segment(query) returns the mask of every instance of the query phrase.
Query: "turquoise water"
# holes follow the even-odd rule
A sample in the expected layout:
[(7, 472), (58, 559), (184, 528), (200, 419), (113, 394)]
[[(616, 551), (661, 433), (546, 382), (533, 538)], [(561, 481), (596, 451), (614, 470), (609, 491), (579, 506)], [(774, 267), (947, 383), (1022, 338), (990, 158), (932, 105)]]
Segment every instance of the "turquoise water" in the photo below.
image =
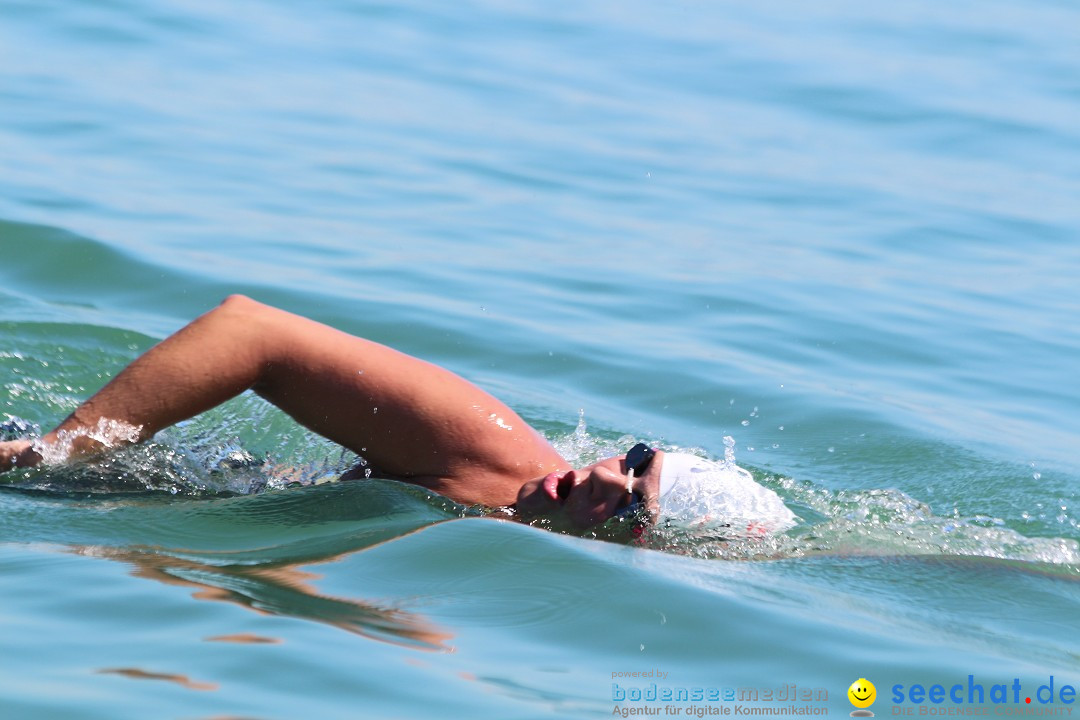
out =
[[(1054, 0), (936, 3), (496, 3), (64, 2), (0, 0), (0, 409), (47, 429), (139, 352), (231, 293), (239, 291), (443, 364), (500, 396), (577, 461), (642, 440), (720, 458), (731, 435), (738, 461), (783, 497), (801, 524), (763, 543), (672, 541), (634, 548), (470, 515), (451, 503), (388, 481), (290, 487), (332, 474), (353, 460), (249, 396), (92, 467), (13, 473), (0, 478), (0, 713), (2, 718), (598, 717), (651, 704), (615, 701), (613, 673), (662, 670), (669, 686), (827, 688), (829, 715), (848, 715), (847, 686), (862, 676), (878, 685), (877, 716), (918, 705), (891, 702), (891, 686), (965, 682), (1080, 685), (1080, 517), (1076, 450), (1080, 445), (1080, 282), (1080, 9)], [(241, 449), (267, 462), (256, 468), (222, 469), (221, 459)]]

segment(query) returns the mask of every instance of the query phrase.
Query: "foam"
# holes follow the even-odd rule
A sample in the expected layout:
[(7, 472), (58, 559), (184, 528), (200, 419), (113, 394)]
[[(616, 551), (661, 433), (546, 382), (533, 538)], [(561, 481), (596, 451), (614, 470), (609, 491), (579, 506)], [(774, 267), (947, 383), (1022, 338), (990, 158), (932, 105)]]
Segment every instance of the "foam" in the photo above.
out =
[(47, 465), (57, 465), (65, 463), (71, 458), (76, 441), (84, 438), (97, 442), (106, 448), (110, 448), (138, 442), (142, 428), (122, 421), (103, 418), (99, 418), (96, 426), (79, 428), (74, 430), (62, 430), (57, 432), (55, 441), (48, 443), (39, 438), (32, 441), (32, 447), (42, 458), (42, 462)]

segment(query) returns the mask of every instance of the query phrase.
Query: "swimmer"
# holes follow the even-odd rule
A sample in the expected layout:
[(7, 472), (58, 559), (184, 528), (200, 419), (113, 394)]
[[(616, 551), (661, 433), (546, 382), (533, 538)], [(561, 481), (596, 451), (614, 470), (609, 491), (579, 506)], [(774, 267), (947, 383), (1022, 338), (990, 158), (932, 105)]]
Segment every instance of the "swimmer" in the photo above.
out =
[(119, 421), (139, 429), (126, 440), (145, 441), (164, 428), (212, 408), (250, 389), (309, 429), (364, 457), (369, 465), (350, 469), (341, 479), (364, 477), (367, 468), (376, 476), (417, 484), (464, 504), (512, 508), (517, 519), (545, 518), (583, 530), (619, 515), (642, 513), (654, 520), (659, 514), (665, 453), (642, 445), (628, 452), (576, 469), (507, 405), (465, 379), (441, 367), (243, 296), (235, 295), (141, 355), (51, 431), (33, 443), (26, 439), (0, 442), (0, 470), (37, 465), (64, 437), (77, 436), (70, 453), (75, 458), (102, 453), (104, 446), (84, 434), (102, 422)]

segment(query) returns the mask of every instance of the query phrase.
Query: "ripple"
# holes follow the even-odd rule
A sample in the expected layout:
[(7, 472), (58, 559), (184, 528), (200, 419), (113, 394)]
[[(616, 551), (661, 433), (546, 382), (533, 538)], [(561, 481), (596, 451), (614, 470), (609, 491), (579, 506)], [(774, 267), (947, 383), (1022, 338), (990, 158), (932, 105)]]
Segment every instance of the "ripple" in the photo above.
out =
[(136, 668), (105, 668), (95, 671), (99, 674), (112, 674), (140, 680), (152, 680), (170, 682), (190, 690), (203, 691), (214, 691), (219, 688), (218, 684), (191, 680), (188, 676), (181, 674), (154, 672)]

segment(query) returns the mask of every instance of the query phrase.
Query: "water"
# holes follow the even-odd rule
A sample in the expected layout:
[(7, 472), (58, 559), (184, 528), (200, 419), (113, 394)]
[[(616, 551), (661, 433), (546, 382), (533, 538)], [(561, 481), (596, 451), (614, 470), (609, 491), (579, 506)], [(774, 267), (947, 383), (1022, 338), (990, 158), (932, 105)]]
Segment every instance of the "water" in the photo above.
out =
[(730, 434), (738, 462), (785, 499), (800, 525), (764, 542), (666, 536), (644, 549), (496, 521), (395, 482), (316, 484), (353, 460), (248, 396), (92, 468), (17, 473), (0, 480), (0, 709), (4, 718), (432, 717), (599, 717), (644, 704), (613, 700), (614, 672), (662, 670), (670, 687), (826, 687), (830, 715), (848, 714), (847, 686), (860, 677), (878, 685), (877, 715), (893, 714), (892, 685), (967, 683), (1080, 684), (1080, 534), (1077, 487), (1080, 230), (1080, 11), (1053, 0), (868, 5), (863, 3), (398, 3), (83, 3), (1, 0), (0, 17), (0, 411), (48, 428), (144, 348), (237, 291), (443, 364), (500, 396), (576, 461), (627, 448), (639, 439), (720, 459)]

